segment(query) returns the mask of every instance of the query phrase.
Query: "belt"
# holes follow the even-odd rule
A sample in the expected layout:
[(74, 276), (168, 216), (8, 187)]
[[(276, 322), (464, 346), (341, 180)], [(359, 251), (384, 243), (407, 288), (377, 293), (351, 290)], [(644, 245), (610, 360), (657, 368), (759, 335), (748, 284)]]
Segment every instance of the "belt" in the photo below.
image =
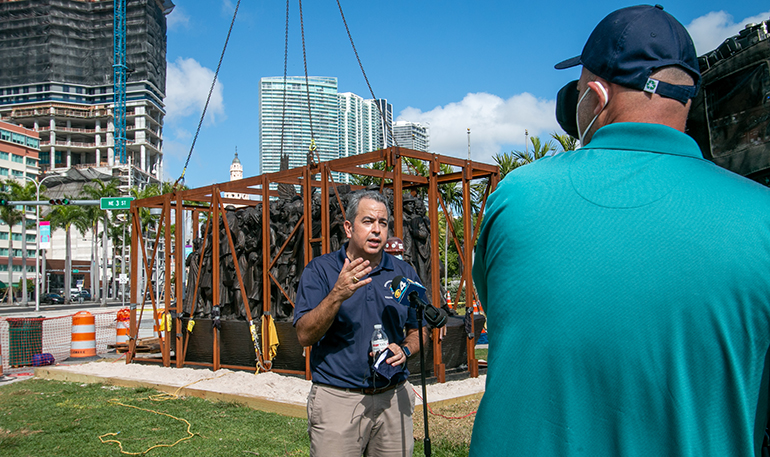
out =
[(347, 388), (330, 385), (322, 383), (315, 383), (321, 386), (331, 388), (336, 390), (340, 390), (345, 391), (349, 393), (355, 393), (365, 395), (371, 395), (383, 393), (394, 389), (403, 385), (407, 381), (404, 380), (399, 383), (382, 387), (353, 388)]

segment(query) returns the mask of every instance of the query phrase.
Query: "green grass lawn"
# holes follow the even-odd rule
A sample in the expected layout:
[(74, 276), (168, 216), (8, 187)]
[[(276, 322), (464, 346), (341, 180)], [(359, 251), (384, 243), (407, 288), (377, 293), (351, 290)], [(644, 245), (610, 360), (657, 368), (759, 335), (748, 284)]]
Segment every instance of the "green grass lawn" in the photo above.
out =
[[(159, 393), (145, 388), (124, 388), (99, 384), (88, 384), (32, 379), (0, 387), (0, 456), (122, 456), (117, 444), (103, 444), (98, 437), (110, 433), (118, 434), (103, 438), (119, 440), (126, 452), (141, 453), (156, 445), (173, 443), (188, 436), (187, 424), (171, 417), (146, 411), (151, 410), (188, 421), (193, 436), (171, 447), (153, 449), (146, 455), (169, 456), (301, 456), (308, 455), (309, 443), (306, 420), (257, 411), (234, 403), (213, 402), (191, 397), (154, 402), (150, 397)], [(433, 456), (467, 456), (473, 417), (444, 424), (438, 421), (443, 419), (430, 417)], [(478, 402), (442, 411), (434, 408), (435, 413), (454, 416), (466, 415), (477, 408)], [(422, 421), (415, 417), (415, 456), (423, 455)], [(454, 426), (460, 432), (446, 433), (441, 432)], [(115, 401), (142, 409), (117, 405)]]

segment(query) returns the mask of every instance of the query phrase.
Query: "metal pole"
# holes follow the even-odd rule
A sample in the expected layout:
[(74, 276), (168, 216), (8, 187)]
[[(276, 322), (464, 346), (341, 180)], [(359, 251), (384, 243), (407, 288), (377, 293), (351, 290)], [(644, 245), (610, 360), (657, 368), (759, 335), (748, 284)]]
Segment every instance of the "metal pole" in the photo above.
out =
[(445, 289), (448, 293), (448, 238), (449, 234), (448, 227), (448, 215), (444, 212), (445, 218), (445, 253), (444, 251), (445, 257)]
[(528, 158), (528, 131), (529, 130), (525, 129), (525, 154)]
[[(123, 223), (123, 235), (122, 246), (121, 269), (121, 275), (126, 274), (125, 261), (125, 236), (126, 220)], [(122, 306), (125, 306), (125, 281), (121, 281), (122, 299)]]
[(468, 141), (468, 159), (470, 162), (471, 158), (471, 153), (470, 136), (471, 132), (470, 128), (467, 129)]
[[(36, 239), (36, 257), (35, 255), (36, 265), (35, 290), (36, 299), (35, 297), (35, 308), (36, 312), (39, 312), (40, 306), (40, 245), (40, 229), (39, 204), (36, 208), (36, 228), (37, 232)], [(35, 181), (32, 182), (36, 184), (36, 199), (39, 203), (39, 194), (40, 184)]]

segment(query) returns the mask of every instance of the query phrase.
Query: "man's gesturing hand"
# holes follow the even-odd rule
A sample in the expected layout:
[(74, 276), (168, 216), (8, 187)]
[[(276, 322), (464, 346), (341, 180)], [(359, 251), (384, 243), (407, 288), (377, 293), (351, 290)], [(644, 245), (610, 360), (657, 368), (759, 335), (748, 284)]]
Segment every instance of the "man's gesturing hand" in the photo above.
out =
[(336, 282), (334, 287), (340, 299), (343, 301), (351, 297), (357, 289), (371, 282), (371, 278), (366, 276), (373, 270), (369, 265), (369, 261), (359, 258), (352, 261), (345, 259), (345, 262)]

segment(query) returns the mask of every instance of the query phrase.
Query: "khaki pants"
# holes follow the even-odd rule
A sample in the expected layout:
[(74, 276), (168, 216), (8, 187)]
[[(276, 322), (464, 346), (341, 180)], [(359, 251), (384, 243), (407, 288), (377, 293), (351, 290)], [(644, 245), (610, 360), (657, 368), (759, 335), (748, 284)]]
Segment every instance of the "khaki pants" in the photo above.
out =
[(370, 456), (384, 456), (403, 457), (412, 455), (414, 445), (412, 415), (415, 401), (414, 392), (411, 383), (407, 382), (397, 388), (381, 393), (367, 395), (313, 383), (308, 399), (307, 409), (308, 419), (308, 431), (310, 438), (310, 457), (345, 456), (353, 457)]

